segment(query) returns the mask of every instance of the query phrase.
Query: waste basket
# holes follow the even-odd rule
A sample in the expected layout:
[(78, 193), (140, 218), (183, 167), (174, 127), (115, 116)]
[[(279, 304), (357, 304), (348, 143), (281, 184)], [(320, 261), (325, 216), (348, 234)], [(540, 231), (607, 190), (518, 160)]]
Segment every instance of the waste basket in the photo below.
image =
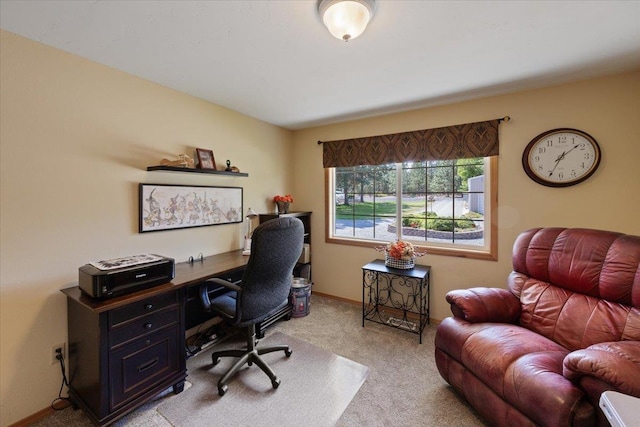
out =
[(303, 317), (309, 314), (310, 306), (311, 289), (312, 283), (308, 280), (303, 278), (295, 277), (293, 278), (289, 298), (290, 303), (292, 306), (292, 317)]

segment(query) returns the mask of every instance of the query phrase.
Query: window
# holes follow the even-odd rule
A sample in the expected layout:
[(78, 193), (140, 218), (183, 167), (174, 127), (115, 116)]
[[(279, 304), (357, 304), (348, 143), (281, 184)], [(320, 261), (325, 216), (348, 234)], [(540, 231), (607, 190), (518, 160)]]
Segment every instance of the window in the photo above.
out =
[(497, 240), (495, 223), (497, 176), (497, 157), (487, 157), (450, 160), (433, 160), (366, 166), (327, 168), (328, 214), (327, 241), (334, 243), (375, 246), (398, 239), (407, 240), (418, 246), (426, 247), (428, 252), (483, 259), (497, 260)]

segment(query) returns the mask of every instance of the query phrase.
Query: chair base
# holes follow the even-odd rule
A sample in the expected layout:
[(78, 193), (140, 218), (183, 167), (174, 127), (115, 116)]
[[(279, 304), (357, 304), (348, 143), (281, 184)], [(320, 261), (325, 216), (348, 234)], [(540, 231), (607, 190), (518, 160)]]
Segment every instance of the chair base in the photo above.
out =
[(247, 350), (242, 350), (238, 349), (217, 351), (212, 353), (212, 362), (214, 366), (218, 364), (221, 357), (235, 357), (239, 358), (218, 382), (218, 395), (223, 396), (228, 389), (228, 381), (246, 364), (251, 367), (254, 363), (271, 379), (273, 389), (277, 389), (281, 382), (274, 372), (260, 356), (261, 355), (278, 351), (284, 351), (286, 357), (291, 357), (292, 351), (288, 345), (279, 345), (257, 348), (256, 345), (256, 338), (255, 325), (252, 325), (247, 328)]

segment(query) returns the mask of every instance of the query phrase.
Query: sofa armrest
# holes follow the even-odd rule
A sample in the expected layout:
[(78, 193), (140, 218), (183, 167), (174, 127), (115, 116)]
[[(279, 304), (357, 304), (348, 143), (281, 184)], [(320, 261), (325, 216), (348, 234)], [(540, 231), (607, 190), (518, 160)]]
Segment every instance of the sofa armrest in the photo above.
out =
[(472, 323), (486, 322), (517, 323), (520, 316), (521, 309), (520, 302), (512, 293), (505, 289), (497, 288), (488, 288), (479, 287), (462, 290), (457, 290), (451, 291), (446, 294), (446, 299), (451, 305), (451, 310), (454, 316)]
[(563, 361), (563, 375), (570, 380), (577, 383), (584, 377), (590, 376), (609, 385), (610, 389), (640, 398), (640, 341), (619, 341), (594, 344), (586, 348), (569, 353)]

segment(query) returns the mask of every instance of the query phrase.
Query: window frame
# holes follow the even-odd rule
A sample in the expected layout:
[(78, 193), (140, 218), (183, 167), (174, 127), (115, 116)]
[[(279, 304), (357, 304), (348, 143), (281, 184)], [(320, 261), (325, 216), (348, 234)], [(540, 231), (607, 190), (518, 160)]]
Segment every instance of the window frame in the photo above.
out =
[[(425, 249), (428, 254), (450, 256), (483, 260), (498, 261), (497, 249), (498, 229), (497, 225), (498, 215), (497, 211), (498, 205), (498, 156), (487, 157), (488, 174), (489, 182), (485, 184), (485, 190), (490, 193), (484, 197), (489, 203), (489, 211), (488, 220), (485, 218), (485, 239), (488, 239), (488, 244), (481, 248), (451, 244), (439, 244), (435, 245), (423, 244), (414, 244), (417, 248)], [(335, 188), (333, 168), (325, 168), (325, 243), (372, 248), (379, 247), (385, 241), (332, 236), (332, 232), (335, 220), (334, 216), (335, 196)]]

